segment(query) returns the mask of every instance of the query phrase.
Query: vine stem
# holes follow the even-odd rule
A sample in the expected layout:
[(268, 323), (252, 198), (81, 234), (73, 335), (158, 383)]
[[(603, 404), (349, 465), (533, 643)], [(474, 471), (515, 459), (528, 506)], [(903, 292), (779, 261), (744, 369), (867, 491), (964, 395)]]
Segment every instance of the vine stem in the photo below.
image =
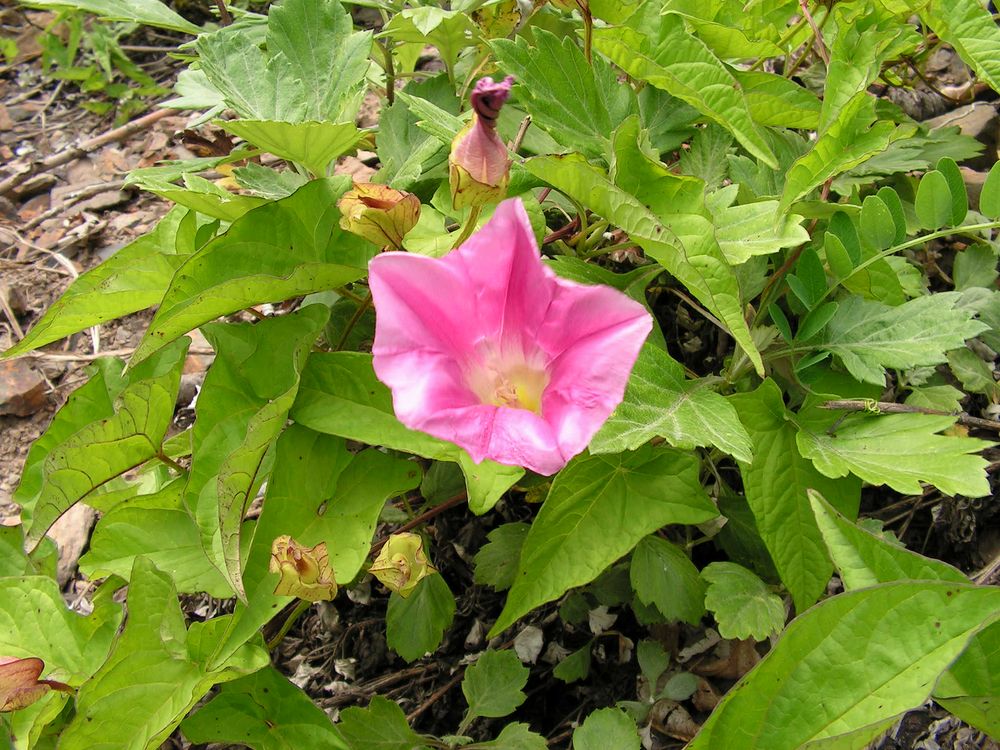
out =
[(975, 417), (963, 412), (957, 414), (945, 411), (926, 408), (892, 402), (885, 402), (862, 399), (830, 400), (822, 404), (821, 408), (831, 410), (840, 410), (849, 412), (894, 413), (914, 413), (941, 416), (955, 417), (960, 424), (992, 430), (1000, 432), (1000, 421)]
[(186, 469), (180, 464), (169, 457), (162, 450), (157, 453), (156, 458), (182, 475), (186, 473)]
[(589, 6), (588, 0), (578, 0), (578, 5), (580, 8), (584, 24), (584, 52), (587, 63), (592, 64), (592, 46), (593, 24), (593, 18)]
[[(437, 505), (412, 519), (391, 533), (402, 533), (408, 531), (466, 500), (467, 494), (462, 492)], [(385, 537), (376, 542), (372, 547), (372, 553), (377, 554), (389, 539)]]
[(351, 332), (367, 310), (371, 307), (372, 301), (372, 297), (370, 293), (358, 306), (356, 310), (348, 322), (341, 336), (333, 351), (340, 351), (345, 344)]
[(311, 607), (312, 602), (300, 599), (295, 608), (288, 616), (278, 632), (267, 644), (268, 651), (272, 651), (277, 647), (288, 632), (302, 614)]

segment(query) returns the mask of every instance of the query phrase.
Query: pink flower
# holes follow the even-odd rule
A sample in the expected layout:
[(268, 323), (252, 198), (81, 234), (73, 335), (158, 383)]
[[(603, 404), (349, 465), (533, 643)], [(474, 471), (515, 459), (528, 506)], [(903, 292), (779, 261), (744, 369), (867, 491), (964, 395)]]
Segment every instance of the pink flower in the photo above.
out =
[(558, 278), (542, 262), (524, 207), (518, 198), (501, 202), (490, 221), (456, 250), (439, 259), (399, 252), (381, 253), (370, 263), (370, 284), (377, 315), (373, 352), (375, 374), (392, 390), (395, 415), (406, 426), (454, 443), (466, 450), (477, 463), (486, 458), (549, 475), (555, 473), (586, 446), (623, 397), (629, 375), (653, 321), (643, 306), (611, 287), (587, 286)]
[(496, 131), (496, 123), (503, 105), (509, 97), (514, 81), (513, 76), (507, 76), (502, 82), (495, 82), (489, 77), (481, 78), (474, 88), (470, 98), (474, 113), (473, 120), (453, 138), (449, 162), (449, 177), (454, 207), (457, 209), (496, 201), (505, 196), (509, 177), (510, 160), (507, 149)]

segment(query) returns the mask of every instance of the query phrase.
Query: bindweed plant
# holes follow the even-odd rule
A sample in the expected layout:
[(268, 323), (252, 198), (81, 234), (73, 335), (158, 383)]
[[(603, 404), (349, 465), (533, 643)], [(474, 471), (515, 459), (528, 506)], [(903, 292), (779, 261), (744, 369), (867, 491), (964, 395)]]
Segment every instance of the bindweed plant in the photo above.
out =
[[(1000, 340), (995, 230), (1000, 228), (1000, 167), (990, 171), (973, 210), (959, 164), (983, 148), (955, 127), (932, 129), (871, 92), (877, 82), (902, 90), (934, 50), (949, 44), (986, 87), (1000, 92), (1000, 31), (979, 1), (851, 0), (839, 3), (646, 0), (363, 2), (367, 31), (338, 0), (279, 0), (262, 13), (232, 8), (232, 23), (195, 28), (156, 0), (30, 0), (33, 7), (77, 9), (190, 34), (171, 106), (233, 136), (232, 153), (135, 170), (128, 179), (173, 205), (155, 228), (76, 280), (5, 357), (16, 357), (112, 319), (155, 307), (146, 333), (128, 361), (101, 357), (29, 452), (17, 492), (22, 525), (0, 529), (0, 742), (19, 748), (158, 748), (177, 728), (190, 743), (398, 750), (455, 747), (542, 750), (547, 740), (525, 721), (492, 722), (528, 708), (529, 669), (509, 646), (540, 611), (594, 636), (553, 659), (555, 679), (586, 681), (609, 608), (635, 622), (642, 690), (615, 695), (571, 731), (575, 749), (652, 747), (654, 729), (702, 749), (860, 748), (929, 697), (978, 729), (1000, 737), (1000, 590), (951, 566), (908, 549), (858, 510), (918, 494), (983, 498), (995, 491), (995, 359)], [(406, 662), (436, 651), (454, 622), (457, 592), (471, 585), (506, 593), (460, 681), (466, 713), (434, 736), (415, 732), (398, 703), (379, 695), (332, 718), (271, 664), (269, 652), (314, 602), (341, 609), (375, 577), (383, 594), (387, 645)], [(51, 569), (47, 529), (77, 502), (101, 512), (80, 572), (93, 582), (89, 615), (67, 610)], [(685, 724), (665, 722), (663, 710), (711, 687), (678, 659), (680, 631), (710, 627), (750, 659), (724, 697), (692, 703)], [(462, 553), (472, 575), (456, 578), (435, 561), (452, 541), (431, 532), (443, 512), (483, 516), (488, 542)], [(215, 351), (189, 428), (173, 423), (178, 385), (195, 328)], [(373, 177), (357, 184), (337, 170), (341, 157), (372, 151)], [(217, 617), (185, 617), (179, 594), (226, 600)], [(954, 272), (931, 277), (925, 252), (949, 240)], [(364, 97), (380, 99), (377, 127), (356, 125)], [(441, 72), (420, 67), (430, 45)]]

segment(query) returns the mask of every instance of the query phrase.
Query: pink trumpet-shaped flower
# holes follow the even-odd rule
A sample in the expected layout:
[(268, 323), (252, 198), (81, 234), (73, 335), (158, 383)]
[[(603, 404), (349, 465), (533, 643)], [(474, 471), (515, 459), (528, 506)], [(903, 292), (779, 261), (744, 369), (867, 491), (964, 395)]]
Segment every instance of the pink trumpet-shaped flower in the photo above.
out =
[(399, 252), (379, 254), (370, 264), (370, 284), (377, 315), (373, 352), (375, 374), (392, 390), (395, 415), (405, 425), (459, 445), (478, 463), (487, 458), (504, 464), (523, 466), (545, 475), (554, 474), (585, 447), (621, 400), (633, 365), (653, 323), (643, 306), (611, 287), (583, 285), (558, 278), (542, 261), (524, 208), (519, 198), (501, 202), (490, 221), (456, 250), (439, 259)]

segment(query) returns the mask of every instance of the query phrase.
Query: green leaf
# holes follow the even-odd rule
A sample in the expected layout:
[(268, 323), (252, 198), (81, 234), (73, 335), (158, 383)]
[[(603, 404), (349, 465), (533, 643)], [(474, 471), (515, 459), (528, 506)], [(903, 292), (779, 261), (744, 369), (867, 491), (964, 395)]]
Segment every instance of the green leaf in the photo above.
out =
[(573, 750), (606, 750), (611, 747), (617, 750), (638, 750), (641, 746), (640, 738), (635, 723), (630, 716), (618, 708), (606, 708), (593, 711), (573, 733)]
[(995, 53), (1000, 41), (1000, 33), (989, 11), (976, 0), (957, 0), (947, 2), (933, 0), (920, 9), (921, 19), (937, 34), (940, 39), (954, 48), (964, 62), (971, 66), (979, 77), (996, 91), (1000, 91), (1000, 66)]
[(11, 357), (33, 350), (71, 334), (159, 303), (177, 267), (195, 250), (194, 237), (196, 218), (194, 213), (175, 207), (159, 223), (153, 231), (134, 240), (98, 266), (80, 276), (69, 287), (49, 308), (23, 339), (4, 353), (3, 357)]
[(291, 415), (294, 420), (319, 432), (336, 435), (357, 441), (412, 453), (433, 459), (459, 463), (465, 474), (470, 507), (475, 513), (482, 513), (491, 508), (497, 501), (524, 473), (523, 469), (499, 464), (488, 459), (475, 465), (463, 450), (452, 444), (405, 427), (394, 416), (390, 391), (375, 377), (370, 354), (339, 352), (312, 356), (303, 374), (303, 381)]
[[(851, 747), (860, 747), (879, 732), (891, 718), (926, 701), (937, 678), (980, 628), (993, 619), (1000, 608), (1000, 590), (952, 583), (922, 581), (884, 584), (835, 596), (793, 620), (774, 649), (722, 700), (689, 747), (693, 750), (739, 746), (742, 750), (794, 750), (812, 742), (857, 732)], [(864, 657), (877, 652), (878, 659)]]
[(420, 581), (414, 591), (406, 599), (393, 591), (390, 597), (386, 617), (386, 643), (407, 662), (411, 662), (438, 648), (446, 630), (451, 626), (455, 611), (455, 599), (447, 584), (440, 574), (433, 574)]
[(112, 21), (122, 21), (171, 30), (187, 34), (197, 35), (203, 32), (201, 28), (189, 22), (158, 0), (31, 0), (23, 4), (29, 7), (53, 10), (80, 11), (91, 13)]
[(239, 185), (254, 194), (269, 200), (280, 200), (288, 197), (308, 181), (306, 177), (292, 170), (280, 171), (266, 167), (251, 161), (242, 167), (238, 167), (233, 170), (233, 176)]
[(825, 271), (816, 251), (813, 247), (806, 247), (800, 255), (796, 264), (796, 273), (788, 277), (788, 283), (790, 288), (807, 309), (812, 309), (822, 298), (827, 290), (827, 281)]
[(196, 512), (204, 546), (241, 600), (245, 595), (241, 576), (240, 533), (244, 514), (263, 478), (261, 468), (264, 456), (282, 430), (298, 390), (300, 374), (314, 342), (325, 324), (330, 310), (324, 305), (311, 305), (287, 316), (271, 317), (254, 324), (207, 324), (202, 331), (217, 353), (200, 391), (192, 440), (192, 462), (185, 503)]
[(934, 170), (925, 174), (921, 179), (918, 186), (914, 208), (921, 227), (925, 229), (934, 230), (951, 224), (952, 208), (952, 199), (947, 180), (941, 172)]
[(938, 682), (934, 692), (934, 699), (949, 711), (955, 714), (964, 721), (994, 737), (1000, 735), (1000, 719), (995, 708), (1000, 698), (1000, 623), (994, 623), (977, 634), (963, 653)]
[(140, 496), (118, 505), (101, 517), (91, 537), (88, 550), (79, 561), (80, 570), (91, 580), (117, 575), (127, 581), (137, 556), (146, 556), (158, 568), (170, 576), (178, 590), (185, 593), (206, 592), (219, 599), (231, 597), (234, 591), (207, 556), (201, 542), (201, 534), (196, 522), (183, 503), (185, 480), (177, 478), (156, 494)]
[(949, 367), (968, 393), (981, 393), (988, 396), (1000, 393), (999, 387), (993, 377), (993, 367), (968, 347), (963, 347), (949, 352), (947, 356)]
[(395, 702), (376, 695), (371, 700), (367, 708), (350, 707), (341, 712), (339, 727), (343, 736), (351, 750), (427, 750), (422, 738), (409, 727), (403, 712)]
[(340, 229), (336, 200), (351, 184), (350, 177), (343, 177), (309, 182), (288, 198), (262, 206), (237, 219), (225, 234), (208, 243), (180, 266), (133, 358), (136, 363), (181, 334), (216, 318), (260, 303), (277, 301), (343, 285), (365, 275), (369, 258), (374, 249), (370, 243)]
[(738, 82), (730, 71), (701, 40), (686, 31), (682, 17), (671, 14), (661, 16), (659, 29), (648, 36), (628, 27), (594, 30), (594, 46), (634, 78), (646, 81), (684, 101), (731, 132), (745, 149), (772, 168), (777, 168), (777, 161), (766, 140), (752, 118)]
[(548, 495), (525, 540), (516, 578), (500, 616), (490, 631), (490, 637), (498, 634), (536, 606), (555, 599), (571, 588), (592, 581), (612, 563), (630, 551), (644, 536), (669, 523), (700, 523), (716, 516), (717, 512), (704, 493), (698, 479), (698, 462), (694, 455), (671, 449), (646, 445), (633, 452), (615, 455), (577, 457), (556, 476)]
[(705, 595), (705, 605), (713, 614), (718, 624), (719, 633), (725, 638), (765, 640), (783, 627), (785, 619), (785, 609), (780, 597), (770, 591), (766, 584), (752, 572), (737, 564), (726, 562), (714, 562), (704, 568), (700, 575), (709, 583)]
[(467, 715), (469, 719), (479, 717), (502, 717), (510, 714), (525, 701), (526, 696), (522, 689), (528, 681), (529, 669), (522, 665), (516, 654), (511, 650), (494, 650), (490, 649), (483, 652), (475, 663), (467, 667), (462, 683), (462, 689), (469, 706)]
[(284, 159), (304, 165), (316, 176), (325, 176), (329, 164), (342, 155), (355, 149), (364, 136), (353, 122), (288, 122), (269, 120), (242, 119), (227, 121), (216, 121), (217, 125), (250, 143)]
[[(634, 140), (627, 144), (628, 131), (621, 130), (617, 142), (623, 155), (616, 179), (635, 181), (626, 187), (617, 185), (578, 155), (537, 157), (527, 160), (524, 165), (526, 169), (620, 227), (652, 257), (677, 278), (704, 304), (726, 324), (739, 345), (759, 369), (763, 367), (743, 316), (736, 276), (715, 240), (711, 221), (704, 215), (667, 212), (659, 217), (630, 192), (634, 188), (647, 198), (662, 192), (668, 206), (670, 197), (679, 190), (691, 190), (674, 184), (689, 182), (668, 173), (665, 169), (648, 161), (637, 149)], [(700, 192), (700, 184), (694, 180), (695, 188)]]
[(297, 750), (310, 747), (334, 750), (349, 750), (339, 731), (324, 712), (303, 692), (273, 667), (266, 667), (257, 672), (224, 685), (219, 693), (201, 708), (182, 722), (181, 729), (188, 741), (196, 744), (223, 743), (230, 745), (245, 745), (256, 750)]
[(751, 116), (758, 125), (813, 130), (818, 128), (821, 103), (815, 94), (791, 80), (782, 76), (761, 71), (745, 71), (735, 69), (730, 70), (740, 85)]
[(998, 277), (997, 253), (991, 246), (984, 244), (974, 244), (954, 255), (953, 277), (956, 291), (963, 291), (969, 288), (980, 287), (989, 289), (993, 288)]
[(505, 726), (498, 737), (492, 741), (476, 744), (477, 748), (483, 750), (490, 748), (497, 750), (546, 750), (547, 744), (544, 737), (530, 731), (528, 725), (521, 723), (510, 723)]
[(541, 28), (534, 28), (532, 45), (522, 35), (513, 40), (495, 40), (491, 42), (502, 71), (515, 75), (518, 100), (533, 118), (533, 124), (538, 124), (560, 145), (583, 153), (592, 158), (608, 159), (609, 136), (627, 116), (638, 113), (638, 102), (630, 87), (619, 85), (615, 71), (604, 60), (595, 56), (591, 66), (573, 37), (561, 38)]
[(900, 369), (940, 364), (946, 361), (946, 352), (964, 345), (965, 340), (982, 332), (987, 326), (973, 319), (973, 310), (957, 306), (961, 295), (951, 292), (942, 292), (914, 299), (894, 307), (852, 296), (842, 301), (836, 313), (814, 346), (831, 352), (840, 359), (850, 374), (859, 381), (883, 385), (887, 367)]
[(395, 14), (379, 36), (390, 36), (395, 42), (409, 42), (435, 45), (449, 71), (453, 71), (455, 64), (462, 49), (473, 44), (476, 29), (467, 13), (427, 6), (408, 8)]
[(1000, 165), (994, 164), (987, 176), (982, 189), (979, 202), (981, 213), (988, 218), (993, 220), (1000, 219)]
[(810, 490), (809, 497), (813, 511), (827, 547), (847, 591), (863, 588), (881, 583), (910, 579), (948, 581), (967, 584), (968, 578), (954, 567), (888, 543), (848, 520), (834, 508), (818, 493)]
[(897, 192), (888, 186), (884, 186), (878, 190), (877, 195), (887, 207), (891, 215), (895, 231), (891, 245), (900, 244), (905, 240), (907, 232), (907, 226), (905, 214), (901, 200)]
[(775, 221), (778, 201), (763, 201), (741, 205), (729, 205), (727, 201), (735, 198), (740, 186), (734, 184), (719, 190), (707, 197), (707, 203), (712, 213), (717, 242), (730, 265), (743, 264), (753, 257), (770, 254), (787, 247), (795, 247), (809, 241), (809, 234), (801, 224), (803, 217), (792, 213)]
[(50, 448), (42, 461), (42, 482), (26, 525), (26, 541), (36, 546), (48, 529), (66, 510), (102, 484), (156, 457), (172, 420), (181, 369), (190, 340), (185, 338), (174, 343), (131, 370), (124, 378), (124, 385), (114, 399), (113, 414), (89, 423)]
[(797, 611), (801, 612), (817, 600), (824, 591), (832, 570), (824, 545), (806, 496), (807, 489), (817, 489), (849, 517), (855, 517), (860, 499), (860, 482), (854, 478), (831, 480), (819, 472), (810, 461), (802, 456), (796, 446), (797, 429), (788, 421), (790, 416), (785, 408), (781, 391), (774, 381), (766, 380), (755, 392), (733, 395), (731, 399), (751, 437), (755, 450), (754, 463), (740, 465), (746, 496), (755, 518), (758, 532), (766, 545), (782, 580), (791, 592)]
[(268, 14), (265, 49), (261, 49), (259, 37), (239, 25), (228, 26), (199, 37), (195, 45), (201, 67), (209, 80), (222, 94), (229, 105), (242, 117), (257, 120), (346, 122), (354, 119), (364, 90), (372, 42), (371, 32), (354, 32), (352, 18), (337, 0), (286, 0)]
[(955, 160), (947, 156), (941, 158), (937, 164), (937, 170), (945, 177), (951, 198), (951, 206), (950, 225), (958, 227), (965, 219), (969, 209), (968, 195), (963, 176)]
[(705, 611), (705, 587), (697, 569), (686, 554), (676, 546), (658, 536), (650, 535), (641, 540), (633, 552), (630, 569), (631, 584), (640, 601), (648, 605), (653, 605), (669, 621), (682, 621), (694, 625), (698, 624)]
[(852, 97), (839, 112), (837, 117), (816, 141), (808, 152), (794, 162), (788, 171), (779, 206), (779, 214), (785, 213), (792, 204), (829, 179), (862, 163), (873, 155), (886, 149), (891, 142), (909, 134), (912, 130), (902, 127), (898, 128), (891, 122), (876, 122), (875, 99), (866, 92), (861, 92)]
[(94, 598), (94, 611), (86, 618), (67, 608), (56, 581), (51, 577), (26, 575), (21, 577), (0, 577), (0, 652), (6, 656), (22, 658), (37, 657), (45, 661), (48, 677), (77, 686), (89, 679), (105, 660), (122, 618), (122, 606), (112, 600), (109, 591), (99, 589)]
[(592, 655), (591, 653), (593, 642), (592, 639), (579, 649), (569, 654), (558, 663), (553, 670), (553, 676), (565, 683), (569, 684), (586, 678), (590, 671)]
[(487, 534), (488, 541), (474, 557), (474, 579), (477, 584), (488, 585), (498, 591), (507, 590), (512, 586), (516, 575), (518, 560), (530, 526), (524, 523), (505, 523)]
[(868, 248), (878, 251), (891, 247), (895, 241), (896, 229), (893, 217), (887, 205), (878, 196), (870, 195), (864, 199), (860, 216), (860, 235), (862, 240)]
[(267, 651), (256, 645), (245, 646), (217, 671), (208, 671), (200, 658), (205, 639), (210, 641), (224, 623), (223, 618), (196, 624), (187, 632), (171, 579), (143, 558), (137, 558), (128, 591), (128, 619), (106, 662), (80, 689), (76, 703), (76, 715), (61, 736), (60, 747), (70, 750), (96, 750), (116, 748), (155, 748), (160, 746), (190, 709), (212, 686), (258, 670), (268, 664)]
[(256, 196), (240, 195), (197, 175), (186, 173), (180, 176), (184, 186), (180, 187), (161, 178), (147, 177), (140, 182), (141, 187), (166, 200), (205, 215), (228, 222), (233, 222), (252, 210), (266, 204), (265, 200)]
[(677, 448), (713, 445), (743, 461), (751, 461), (752, 447), (750, 440), (735, 411), (725, 398), (710, 389), (713, 381), (709, 379), (694, 381), (685, 379), (682, 365), (674, 360), (665, 351), (647, 344), (641, 351), (630, 377), (624, 399), (591, 442), (591, 453), (612, 453), (635, 449), (655, 436), (664, 437)]
[(802, 430), (797, 437), (798, 448), (824, 475), (836, 478), (851, 473), (874, 485), (886, 485), (903, 494), (921, 494), (923, 483), (933, 484), (946, 494), (979, 497), (989, 495), (990, 489), (986, 469), (988, 462), (976, 453), (993, 444), (983, 440), (935, 434), (955, 424), (955, 417), (918, 414), (889, 414), (880, 416), (853, 415), (841, 422), (835, 433)]
[[(448, 147), (415, 125), (419, 118), (411, 109), (406, 99), (397, 96), (393, 104), (381, 110), (378, 135), (376, 142), (379, 159), (382, 166), (377, 178), (379, 182), (386, 182), (399, 189), (411, 189), (414, 183), (423, 177), (424, 173), (444, 164), (447, 159)], [(459, 114), (460, 104), (446, 75), (441, 74), (421, 81), (411, 80), (400, 92), (431, 102), (439, 109), (455, 116)]]
[(689, 149), (682, 150), (679, 161), (680, 174), (696, 177), (705, 183), (707, 189), (717, 189), (727, 177), (728, 169), (728, 158), (733, 150), (733, 139), (728, 130), (710, 122), (705, 128), (697, 130), (689, 145)]

